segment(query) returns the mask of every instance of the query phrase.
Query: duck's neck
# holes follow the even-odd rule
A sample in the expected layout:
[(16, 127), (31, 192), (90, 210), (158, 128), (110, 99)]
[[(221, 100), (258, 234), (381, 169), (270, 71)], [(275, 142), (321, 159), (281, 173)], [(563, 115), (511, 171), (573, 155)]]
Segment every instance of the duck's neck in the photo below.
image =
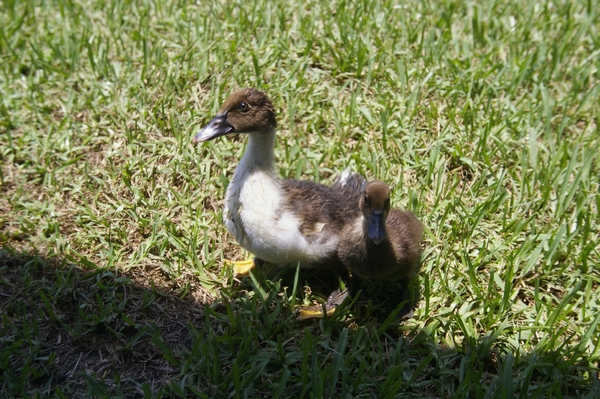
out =
[(275, 129), (268, 130), (270, 131), (252, 133), (248, 135), (249, 139), (247, 147), (235, 173), (251, 173), (255, 171), (260, 171), (270, 173), (274, 173), (274, 151)]

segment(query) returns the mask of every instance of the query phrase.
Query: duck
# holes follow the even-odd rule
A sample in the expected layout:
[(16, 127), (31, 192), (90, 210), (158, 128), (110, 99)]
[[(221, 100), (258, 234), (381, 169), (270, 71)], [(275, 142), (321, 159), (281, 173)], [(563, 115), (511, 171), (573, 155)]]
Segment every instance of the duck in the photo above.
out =
[(338, 246), (337, 256), (351, 275), (347, 290), (336, 291), (330, 295), (324, 306), (305, 307), (300, 309), (298, 319), (304, 320), (332, 315), (345, 298), (356, 296), (363, 280), (393, 280), (399, 282), (401, 302), (405, 303), (397, 317), (406, 318), (414, 316), (414, 309), (409, 299), (408, 289), (410, 280), (417, 274), (420, 265), (421, 253), (420, 245), (424, 226), (412, 212), (390, 208), (390, 188), (384, 181), (376, 180), (366, 183), (360, 183), (360, 176), (353, 180), (352, 186), (356, 189), (361, 186), (362, 191), (358, 204), (359, 215), (344, 226)]
[(223, 218), (226, 228), (241, 247), (254, 254), (255, 259), (232, 263), (235, 275), (243, 275), (259, 263), (266, 262), (281, 266), (291, 265), (303, 267), (324, 267), (343, 271), (344, 267), (337, 256), (337, 249), (341, 238), (340, 234), (347, 222), (357, 217), (360, 193), (345, 187), (331, 187), (307, 180), (281, 179), (275, 171), (274, 158), (274, 148), (277, 124), (273, 103), (264, 92), (252, 88), (245, 88), (234, 92), (228, 96), (218, 112), (193, 138), (193, 143), (203, 143), (225, 135), (244, 134), (248, 135), (248, 142), (242, 157), (235, 169), (226, 191)]

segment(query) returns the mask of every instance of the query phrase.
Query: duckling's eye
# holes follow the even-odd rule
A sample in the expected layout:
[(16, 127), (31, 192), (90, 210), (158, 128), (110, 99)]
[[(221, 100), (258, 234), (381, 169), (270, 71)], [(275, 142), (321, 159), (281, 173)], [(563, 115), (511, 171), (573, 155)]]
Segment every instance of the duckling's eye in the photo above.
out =
[(242, 112), (247, 112), (250, 108), (250, 107), (247, 103), (243, 102), (242, 102), (238, 105), (238, 109)]
[(364, 206), (369, 206), (369, 199), (367, 195), (364, 195), (363, 198), (363, 202)]

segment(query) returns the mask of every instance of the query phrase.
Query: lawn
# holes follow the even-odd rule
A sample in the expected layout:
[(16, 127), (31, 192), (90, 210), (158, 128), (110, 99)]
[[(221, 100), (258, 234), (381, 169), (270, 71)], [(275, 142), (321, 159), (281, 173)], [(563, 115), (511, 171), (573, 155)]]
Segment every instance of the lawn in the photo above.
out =
[[(600, 398), (600, 216), (600, 5), (593, 1), (405, 1), (379, 0), (337, 1), (64, 1), (2, 0), (0, 12), (0, 397), (93, 397), (164, 398), (171, 397)], [(345, 167), (391, 185), (393, 206), (413, 210), (425, 225), (416, 317), (400, 321), (375, 284), (354, 304), (345, 303), (331, 319), (301, 323), (296, 320), (295, 307), (324, 298), (320, 273), (262, 270), (236, 280), (227, 261), (248, 258), (221, 224), (224, 192), (245, 146), (245, 137), (220, 139), (194, 147), (190, 139), (212, 117), (228, 94), (242, 86), (265, 90), (278, 110), (277, 168), (282, 177), (304, 178), (330, 184)]]

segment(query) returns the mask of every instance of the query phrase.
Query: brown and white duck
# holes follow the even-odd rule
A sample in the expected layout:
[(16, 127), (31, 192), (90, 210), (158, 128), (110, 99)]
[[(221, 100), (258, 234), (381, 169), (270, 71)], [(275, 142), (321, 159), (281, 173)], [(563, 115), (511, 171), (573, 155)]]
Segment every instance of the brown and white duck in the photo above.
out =
[[(348, 221), (359, 217), (359, 192), (343, 189), (335, 189), (313, 182), (279, 178), (274, 167), (274, 144), (277, 126), (274, 108), (269, 98), (261, 91), (254, 89), (243, 89), (234, 92), (226, 99), (218, 113), (193, 139), (194, 143), (209, 141), (224, 135), (244, 133), (249, 135), (248, 143), (242, 158), (235, 170), (226, 192), (225, 204), (223, 215), (226, 227), (240, 245), (261, 260), (280, 265), (299, 264), (303, 267), (314, 266), (343, 269), (336, 255), (341, 233)], [(255, 262), (239, 262), (234, 265), (234, 272), (242, 274), (253, 266)]]
[[(333, 292), (325, 305), (326, 314), (331, 315), (337, 306), (348, 296), (354, 296), (358, 291), (361, 279), (398, 281), (401, 289), (401, 301), (408, 300), (408, 283), (417, 273), (420, 263), (420, 245), (423, 226), (413, 213), (396, 209), (391, 209), (390, 202), (389, 188), (386, 183), (376, 180), (365, 185), (358, 206), (359, 214), (346, 224), (342, 231), (337, 253), (340, 260), (352, 275), (348, 289), (342, 292)], [(306, 307), (300, 311), (299, 320), (323, 317), (322, 307)], [(402, 310), (400, 316), (406, 317), (412, 315), (412, 306), (409, 302)]]

